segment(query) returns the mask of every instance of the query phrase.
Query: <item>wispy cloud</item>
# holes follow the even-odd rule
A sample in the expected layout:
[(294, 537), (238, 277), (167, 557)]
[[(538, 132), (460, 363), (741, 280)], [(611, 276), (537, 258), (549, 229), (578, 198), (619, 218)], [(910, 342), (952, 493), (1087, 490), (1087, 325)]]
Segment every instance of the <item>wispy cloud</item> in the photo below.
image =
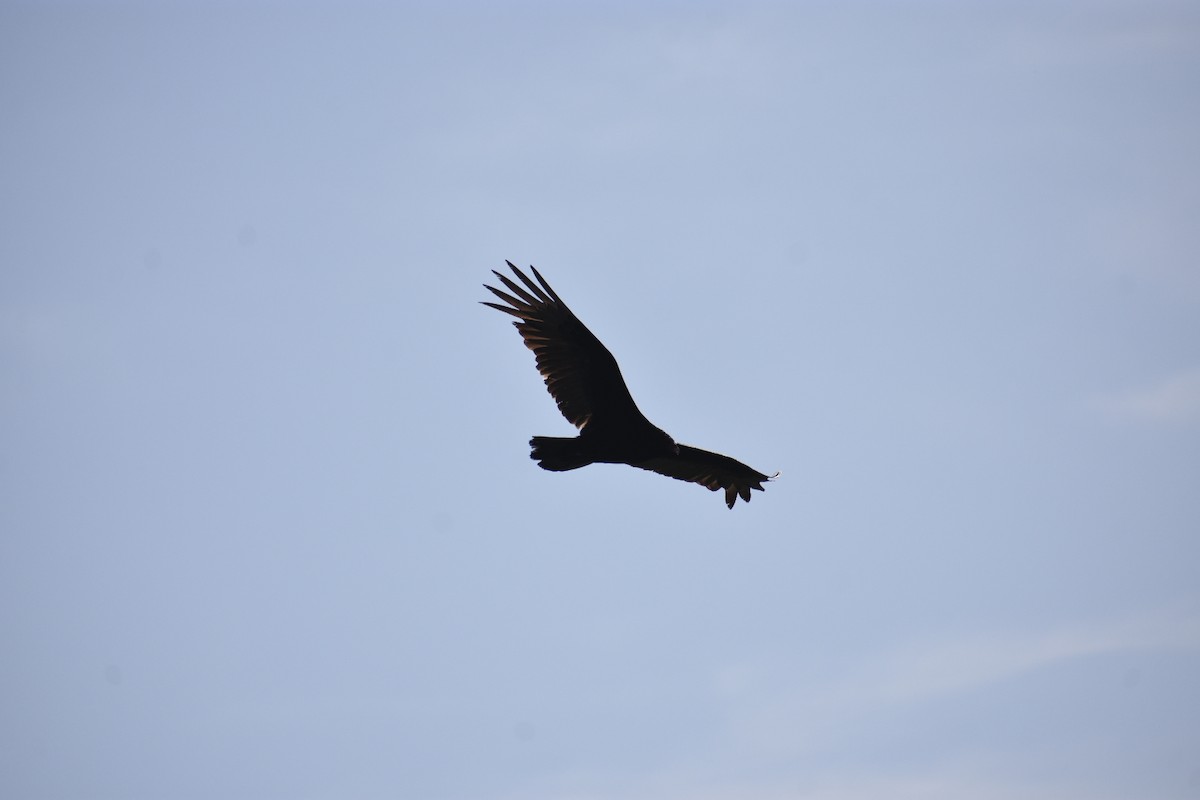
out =
[(1151, 385), (1135, 389), (1106, 398), (1101, 403), (1108, 412), (1120, 417), (1159, 424), (1184, 425), (1200, 424), (1200, 367), (1193, 367), (1172, 374)]
[(860, 697), (869, 703), (911, 702), (974, 689), (1070, 659), (1134, 649), (1172, 647), (1200, 647), (1200, 619), (1161, 617), (1123, 620), (1106, 624), (1038, 632), (983, 635), (963, 640), (912, 648), (881, 659), (878, 666), (842, 689), (847, 696)]
[[(1164, 615), (1106, 622), (1102, 624), (1029, 632), (983, 633), (957, 640), (919, 644), (881, 655), (829, 683), (806, 686), (805, 691), (788, 695), (769, 689), (765, 693), (770, 699), (743, 721), (743, 730), (768, 738), (774, 746), (803, 749), (809, 732), (825, 736), (832, 729), (890, 707), (936, 700), (943, 697), (974, 690), (1074, 658), (1145, 648), (1200, 648), (1200, 619), (1193, 615)], [(805, 720), (799, 729), (794, 720)]]
[(1107, 15), (1095, 15), (1082, 22), (1074, 17), (1060, 18), (1057, 25), (1049, 19), (1032, 26), (1015, 26), (1012, 34), (1004, 42), (1003, 52), (1013, 63), (1038, 67), (1061, 64), (1087, 66), (1192, 54), (1197, 47), (1196, 24), (1189, 14), (1179, 16), (1159, 14), (1133, 20), (1126, 14)]
[(620, 798), (668, 800), (866, 800), (870, 798), (949, 800), (966, 797), (982, 800), (1040, 800), (1051, 798), (1115, 798), (1123, 796), (1119, 786), (1107, 790), (1102, 783), (1072, 783), (1068, 776), (1031, 776), (1006, 760), (1025, 758), (1017, 744), (998, 760), (995, 752), (953, 749), (910, 760), (876, 761), (878, 746), (871, 733), (896, 712), (920, 714), (922, 705), (978, 690), (1073, 659), (1135, 651), (1200, 650), (1200, 615), (1195, 610), (1179, 609), (1155, 614), (1036, 631), (980, 633), (961, 639), (918, 644), (863, 660), (862, 666), (828, 680), (795, 677), (800, 670), (765, 666), (737, 665), (714, 676), (714, 693), (730, 701), (730, 731), (714, 748), (605, 788), (594, 788), (605, 781), (594, 775), (557, 772), (538, 787), (524, 786), (521, 797), (558, 797), (582, 800)]
[[(708, 792), (677, 792), (673, 795), (707, 798), (743, 797), (756, 798), (792, 797), (819, 800), (856, 800), (869, 797), (930, 798), (1104, 797), (1092, 786), (1034, 785), (1017, 773), (1008, 775), (992, 761), (973, 763), (971, 754), (959, 752), (939, 763), (897, 763), (881, 770), (856, 760), (864, 735), (869, 742), (873, 731), (899, 716), (918, 720), (927, 704), (932, 707), (948, 698), (983, 691), (1010, 680), (1080, 658), (1137, 651), (1200, 650), (1200, 615), (1192, 611), (1177, 611), (1080, 625), (1035, 630), (980, 633), (958, 639), (920, 643), (867, 659), (844, 674), (828, 680), (798, 680), (771, 670), (740, 670), (742, 678), (760, 685), (753, 689), (736, 680), (732, 687), (738, 697), (728, 749), (753, 764), (807, 764), (805, 779), (779, 792), (775, 786), (741, 787), (724, 792), (715, 780), (705, 784)], [(813, 764), (849, 759), (839, 767), (812, 769)], [(731, 691), (728, 675), (718, 680), (719, 691)]]

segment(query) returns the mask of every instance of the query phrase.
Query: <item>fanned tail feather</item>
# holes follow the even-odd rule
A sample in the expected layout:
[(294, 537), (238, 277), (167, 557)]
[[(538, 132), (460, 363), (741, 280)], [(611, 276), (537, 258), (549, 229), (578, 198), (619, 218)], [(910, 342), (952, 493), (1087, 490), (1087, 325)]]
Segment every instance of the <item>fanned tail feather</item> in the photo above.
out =
[(578, 437), (553, 437), (535, 436), (530, 440), (531, 450), (531, 458), (539, 463), (542, 468), (551, 471), (567, 471), (590, 465), (594, 460), (586, 445), (582, 443)]

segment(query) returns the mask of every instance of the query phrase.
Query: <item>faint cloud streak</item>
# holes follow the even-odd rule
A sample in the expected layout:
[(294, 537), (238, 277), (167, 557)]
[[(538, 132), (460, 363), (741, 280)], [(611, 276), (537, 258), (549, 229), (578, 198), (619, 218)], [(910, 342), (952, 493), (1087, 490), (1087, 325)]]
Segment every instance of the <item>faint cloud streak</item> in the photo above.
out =
[(1048, 631), (985, 634), (939, 643), (920, 644), (874, 658), (844, 676), (827, 683), (815, 682), (787, 699), (778, 686), (761, 686), (759, 696), (764, 702), (755, 706), (735, 724), (742, 745), (761, 753), (774, 753), (776, 757), (794, 757), (811, 751), (834, 736), (851, 731), (865, 719), (897, 707), (937, 701), (948, 696), (974, 691), (1069, 660), (1129, 650), (1179, 648), (1200, 649), (1200, 620), (1193, 614), (1160, 614)]
[(1176, 425), (1191, 425), (1200, 424), (1200, 366), (1179, 371), (1152, 385), (1113, 396), (1103, 400), (1102, 405), (1110, 413), (1118, 417), (1157, 424)]

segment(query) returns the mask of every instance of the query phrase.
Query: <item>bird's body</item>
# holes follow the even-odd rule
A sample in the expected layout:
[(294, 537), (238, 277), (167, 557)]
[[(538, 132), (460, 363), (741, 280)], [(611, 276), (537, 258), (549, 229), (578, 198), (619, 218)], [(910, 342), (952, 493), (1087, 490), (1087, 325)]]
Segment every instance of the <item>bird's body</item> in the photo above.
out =
[(680, 444), (650, 422), (635, 405), (613, 356), (556, 295), (542, 276), (531, 266), (537, 285), (511, 263), (507, 262), (524, 287), (502, 274), (492, 271), (512, 294), (484, 285), (507, 305), (489, 302), (483, 303), (518, 318), (516, 326), (526, 344), (535, 354), (538, 368), (562, 414), (581, 431), (577, 437), (533, 437), (531, 457), (549, 471), (567, 471), (594, 463), (622, 463), (700, 484), (712, 490), (725, 489), (727, 507), (732, 508), (738, 496), (749, 503), (751, 489), (763, 490), (762, 482), (771, 478), (731, 458)]

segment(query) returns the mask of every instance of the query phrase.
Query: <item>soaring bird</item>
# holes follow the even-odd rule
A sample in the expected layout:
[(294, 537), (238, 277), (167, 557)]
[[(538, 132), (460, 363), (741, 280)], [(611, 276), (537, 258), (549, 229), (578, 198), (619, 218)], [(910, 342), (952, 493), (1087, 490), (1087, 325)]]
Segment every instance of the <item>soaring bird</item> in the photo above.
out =
[(577, 437), (534, 436), (530, 441), (532, 458), (549, 471), (570, 471), (596, 462), (626, 464), (685, 481), (697, 483), (711, 490), (724, 489), (726, 505), (732, 509), (738, 497), (749, 503), (752, 489), (763, 491), (762, 482), (777, 476), (767, 476), (730, 457), (675, 442), (667, 433), (652, 424), (637, 408), (612, 354), (567, 307), (537, 270), (531, 266), (537, 284), (510, 262), (506, 262), (523, 286), (496, 270), (492, 271), (511, 294), (484, 284), (487, 289), (506, 304), (482, 303), (518, 318), (514, 324), (527, 347), (534, 352), (538, 369), (563, 416), (580, 430)]

